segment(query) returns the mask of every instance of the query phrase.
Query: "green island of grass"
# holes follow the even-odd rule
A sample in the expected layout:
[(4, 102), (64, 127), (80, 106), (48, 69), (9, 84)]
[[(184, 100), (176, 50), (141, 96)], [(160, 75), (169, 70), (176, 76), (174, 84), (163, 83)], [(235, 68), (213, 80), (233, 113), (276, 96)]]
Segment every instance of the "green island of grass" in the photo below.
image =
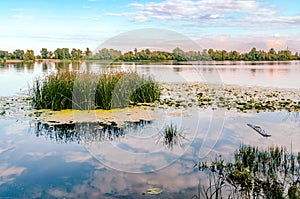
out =
[(53, 73), (43, 78), (37, 78), (34, 82), (29, 94), (31, 96), (33, 107), (37, 109), (50, 109), (55, 111), (58, 110), (68, 109), (85, 110), (91, 110), (100, 109), (109, 110), (115, 108), (122, 108), (139, 103), (151, 103), (160, 99), (160, 86), (150, 77), (140, 77), (137, 73), (129, 72), (130, 73), (124, 72), (106, 73), (100, 74), (88, 73), (68, 72)]

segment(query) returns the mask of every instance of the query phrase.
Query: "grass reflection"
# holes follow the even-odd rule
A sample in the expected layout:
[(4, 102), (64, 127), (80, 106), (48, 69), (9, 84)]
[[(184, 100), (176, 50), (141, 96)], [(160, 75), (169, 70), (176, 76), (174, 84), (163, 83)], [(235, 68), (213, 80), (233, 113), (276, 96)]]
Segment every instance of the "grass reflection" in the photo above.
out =
[(141, 120), (137, 122), (129, 122), (124, 125), (126, 126), (119, 127), (115, 122), (108, 123), (110, 124), (97, 122), (93, 123), (88, 122), (82, 123), (60, 124), (56, 124), (52, 125), (45, 123), (37, 122), (35, 128), (35, 133), (37, 137), (45, 137), (52, 140), (56, 141), (58, 143), (70, 143), (74, 142), (81, 143), (91, 143), (98, 142), (111, 141), (119, 139), (125, 136), (126, 132), (129, 132), (131, 129), (142, 128), (151, 123), (150, 121)]

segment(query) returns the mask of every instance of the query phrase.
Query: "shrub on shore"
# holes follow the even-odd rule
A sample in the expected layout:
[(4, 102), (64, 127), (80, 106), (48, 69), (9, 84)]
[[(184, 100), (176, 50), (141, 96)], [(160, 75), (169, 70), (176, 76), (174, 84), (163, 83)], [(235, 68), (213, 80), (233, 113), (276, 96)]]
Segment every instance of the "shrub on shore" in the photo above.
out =
[(32, 99), (33, 105), (36, 109), (50, 109), (54, 110), (71, 109), (87, 110), (100, 109), (108, 110), (114, 108), (120, 108), (128, 106), (129, 104), (146, 103), (154, 102), (160, 98), (160, 88), (157, 82), (155, 82), (151, 77), (142, 77), (135, 73), (128, 73), (122, 72), (98, 74), (88, 73), (66, 72), (59, 73), (53, 73), (43, 78), (35, 79), (33, 86), (30, 90), (30, 95)]

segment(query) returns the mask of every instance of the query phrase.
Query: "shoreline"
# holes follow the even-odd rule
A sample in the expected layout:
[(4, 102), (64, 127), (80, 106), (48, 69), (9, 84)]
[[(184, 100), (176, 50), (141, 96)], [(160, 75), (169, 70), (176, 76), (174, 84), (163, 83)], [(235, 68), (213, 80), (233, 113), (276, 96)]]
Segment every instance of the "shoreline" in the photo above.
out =
[(102, 60), (73, 60), (69, 59), (65, 60), (55, 59), (39, 59), (27, 61), (23, 60), (6, 60), (0, 59), (0, 63), (53, 63), (62, 63), (60, 62), (70, 63), (74, 62), (76, 63), (91, 62), (89, 63), (98, 62), (103, 63), (120, 64), (124, 63), (128, 64), (145, 65), (149, 65), (149, 66), (157, 64), (166, 65), (172, 65), (176, 66), (185, 65), (225, 65), (223, 66), (230, 65), (260, 65), (269, 64), (273, 65), (280, 64), (288, 65), (291, 63), (299, 63), (300, 65), (300, 60), (275, 61), (229, 61), (231, 60), (217, 61), (213, 60), (209, 61), (202, 60), (196, 61), (185, 61), (179, 62), (172, 60), (174, 61), (154, 61), (150, 60), (138, 61), (132, 62), (134, 61), (124, 61)]
[(49, 63), (54, 62), (52, 63), (66, 62), (70, 62), (65, 60), (51, 59), (38, 59), (33, 61), (32, 60), (28, 61), (22, 60), (0, 60), (0, 63)]

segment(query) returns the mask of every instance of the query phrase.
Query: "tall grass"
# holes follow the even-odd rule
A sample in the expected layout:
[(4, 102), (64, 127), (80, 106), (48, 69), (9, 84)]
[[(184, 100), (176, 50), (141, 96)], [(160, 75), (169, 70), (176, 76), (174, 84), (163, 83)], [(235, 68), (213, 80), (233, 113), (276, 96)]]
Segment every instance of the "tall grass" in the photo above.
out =
[(120, 108), (128, 106), (129, 104), (146, 103), (154, 102), (160, 98), (160, 88), (157, 82), (155, 82), (151, 77), (142, 77), (135, 73), (115, 72), (117, 73), (105, 73), (100, 75), (91, 73), (62, 72), (60, 73), (53, 73), (43, 78), (35, 79), (33, 86), (30, 90), (30, 95), (32, 98), (33, 106), (38, 109), (50, 109), (54, 110), (71, 109), (87, 110), (98, 109), (103, 109), (108, 110), (114, 108)]
[(35, 80), (33, 86), (30, 90), (30, 96), (32, 97), (32, 101), (35, 108), (40, 109), (47, 109), (58, 110), (72, 108), (72, 96), (73, 88), (76, 77), (76, 73), (72, 72), (65, 72), (61, 73), (51, 74), (43, 78), (39, 78)]
[(184, 139), (187, 139), (184, 136), (183, 129), (178, 127), (176, 124), (170, 123), (172, 124), (165, 125), (161, 131), (160, 134), (162, 135), (160, 136), (158, 141), (160, 141), (162, 140), (163, 142), (168, 148), (173, 149), (174, 145), (178, 145), (181, 147), (182, 147), (182, 143)]
[[(255, 198), (291, 198), (293, 199), (300, 198), (300, 152), (296, 153), (288, 152), (285, 147), (272, 147), (265, 149), (260, 149), (256, 147), (248, 146), (241, 146), (234, 154), (234, 161), (226, 163), (220, 156), (209, 164), (205, 162), (200, 162), (194, 166), (198, 166), (199, 170), (204, 171), (209, 174), (209, 184), (208, 188), (203, 188), (201, 193), (202, 193), (203, 198), (227, 198), (223, 194), (228, 195), (228, 198)], [(200, 198), (197, 195), (196, 198)]]

